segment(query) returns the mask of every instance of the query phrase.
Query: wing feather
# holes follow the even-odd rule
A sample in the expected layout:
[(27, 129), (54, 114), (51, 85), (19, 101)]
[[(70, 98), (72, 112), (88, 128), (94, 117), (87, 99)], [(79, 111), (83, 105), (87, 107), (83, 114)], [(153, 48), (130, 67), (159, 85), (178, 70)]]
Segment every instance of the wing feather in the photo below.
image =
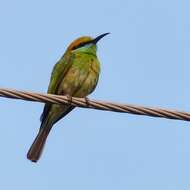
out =
[[(74, 54), (70, 54), (62, 57), (55, 65), (52, 72), (50, 82), (48, 88), (48, 93), (51, 94), (58, 94), (58, 89), (61, 82), (64, 78), (70, 67), (71, 67), (73, 58), (74, 58)], [(50, 111), (51, 107), (52, 104), (46, 103), (45, 105), (42, 113), (40, 119), (42, 123), (42, 125), (48, 115), (49, 111)]]

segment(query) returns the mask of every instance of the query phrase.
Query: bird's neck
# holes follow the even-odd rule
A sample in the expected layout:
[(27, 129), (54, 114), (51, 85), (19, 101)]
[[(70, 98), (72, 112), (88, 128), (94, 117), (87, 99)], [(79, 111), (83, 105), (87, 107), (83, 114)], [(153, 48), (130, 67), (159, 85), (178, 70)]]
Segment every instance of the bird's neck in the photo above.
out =
[(73, 51), (75, 53), (81, 53), (90, 54), (96, 56), (97, 48), (97, 46), (93, 44), (89, 44), (89, 45), (82, 47)]

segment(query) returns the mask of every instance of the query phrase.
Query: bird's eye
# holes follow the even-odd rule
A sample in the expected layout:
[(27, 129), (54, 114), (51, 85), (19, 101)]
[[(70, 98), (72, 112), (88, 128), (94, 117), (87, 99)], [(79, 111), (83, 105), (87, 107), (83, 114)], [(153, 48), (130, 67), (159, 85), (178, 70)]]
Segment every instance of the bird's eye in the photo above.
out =
[(89, 42), (82, 42), (77, 45), (76, 45), (71, 49), (74, 50), (80, 48), (86, 45), (91, 43), (91, 41), (87, 41)]
[(72, 50), (78, 49), (79, 48), (83, 46), (84, 44), (85, 43), (81, 43), (75, 46), (73, 46)]
[(76, 47), (79, 48), (85, 45), (85, 43), (81, 43)]
[(77, 47), (78, 46), (74, 46), (73, 45), (72, 50), (75, 50)]

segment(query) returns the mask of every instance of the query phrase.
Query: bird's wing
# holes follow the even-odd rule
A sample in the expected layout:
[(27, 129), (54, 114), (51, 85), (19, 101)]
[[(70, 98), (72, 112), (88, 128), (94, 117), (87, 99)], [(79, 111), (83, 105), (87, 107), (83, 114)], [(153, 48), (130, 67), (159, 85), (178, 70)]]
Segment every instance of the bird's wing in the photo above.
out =
[(57, 94), (58, 92), (57, 93), (60, 84), (63, 79), (71, 66), (72, 66), (72, 62), (74, 57), (74, 54), (70, 54), (70, 56), (63, 56), (55, 65), (52, 72), (50, 82), (48, 88), (48, 93), (53, 94)]
[[(69, 55), (71, 56), (63, 56), (55, 65), (52, 72), (50, 82), (48, 88), (48, 93), (51, 94), (58, 94), (58, 89), (61, 82), (65, 76), (69, 69), (72, 65), (72, 61), (74, 57), (74, 54)], [(50, 109), (51, 109), (51, 104), (46, 103), (44, 107), (43, 113), (41, 115), (40, 119), (42, 123), (44, 122), (48, 114)]]

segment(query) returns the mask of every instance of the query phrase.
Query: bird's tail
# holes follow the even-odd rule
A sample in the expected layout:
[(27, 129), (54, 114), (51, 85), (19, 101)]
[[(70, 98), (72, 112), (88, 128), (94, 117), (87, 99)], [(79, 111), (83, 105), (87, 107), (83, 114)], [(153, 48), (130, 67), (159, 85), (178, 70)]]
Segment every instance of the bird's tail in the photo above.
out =
[(27, 158), (33, 162), (37, 162), (39, 159), (41, 155), (47, 138), (50, 131), (52, 127), (52, 125), (45, 125), (41, 127), (36, 137), (27, 154)]

